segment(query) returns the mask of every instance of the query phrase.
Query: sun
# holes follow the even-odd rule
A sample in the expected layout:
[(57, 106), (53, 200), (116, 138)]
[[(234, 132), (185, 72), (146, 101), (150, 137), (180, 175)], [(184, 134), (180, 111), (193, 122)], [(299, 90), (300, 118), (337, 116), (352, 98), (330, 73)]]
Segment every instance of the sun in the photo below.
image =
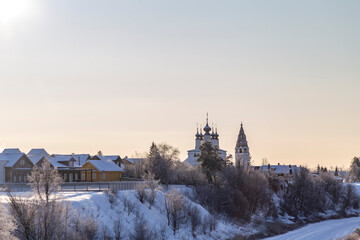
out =
[(7, 26), (15, 22), (24, 20), (27, 17), (33, 14), (35, 9), (35, 3), (37, 3), (33, 0), (0, 0), (0, 25)]

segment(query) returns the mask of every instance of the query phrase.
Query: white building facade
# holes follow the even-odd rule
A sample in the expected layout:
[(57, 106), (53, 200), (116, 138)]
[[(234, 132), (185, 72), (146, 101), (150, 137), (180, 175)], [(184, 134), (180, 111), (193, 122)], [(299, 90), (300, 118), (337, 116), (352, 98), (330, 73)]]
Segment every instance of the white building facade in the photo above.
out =
[[(208, 118), (207, 116), (206, 125), (203, 129), (202, 129), (200, 128), (200, 134), (198, 128), (195, 137), (195, 149), (189, 150), (187, 160), (186, 158), (184, 162), (188, 163), (192, 165), (196, 165), (198, 164), (197, 160), (200, 154), (200, 146), (205, 142), (211, 142), (211, 143), (213, 147), (217, 147), (221, 158), (225, 159), (228, 153), (224, 150), (220, 149), (219, 144), (219, 135), (217, 132), (217, 128), (214, 132), (214, 128), (211, 128), (208, 123)], [(205, 132), (203, 135), (202, 130)]]

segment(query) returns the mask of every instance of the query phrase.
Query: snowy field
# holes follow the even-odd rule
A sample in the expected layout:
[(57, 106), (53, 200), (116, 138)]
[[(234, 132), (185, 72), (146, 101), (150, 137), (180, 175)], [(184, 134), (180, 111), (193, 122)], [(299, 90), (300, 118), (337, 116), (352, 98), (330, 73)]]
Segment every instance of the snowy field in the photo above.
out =
[(295, 240), (335, 240), (345, 236), (353, 232), (356, 228), (360, 227), (360, 217), (354, 217), (352, 218), (341, 219), (333, 220), (329, 220), (317, 223), (310, 224), (306, 226), (296, 230), (280, 235), (274, 237), (266, 238), (266, 240), (290, 240), (288, 239)]

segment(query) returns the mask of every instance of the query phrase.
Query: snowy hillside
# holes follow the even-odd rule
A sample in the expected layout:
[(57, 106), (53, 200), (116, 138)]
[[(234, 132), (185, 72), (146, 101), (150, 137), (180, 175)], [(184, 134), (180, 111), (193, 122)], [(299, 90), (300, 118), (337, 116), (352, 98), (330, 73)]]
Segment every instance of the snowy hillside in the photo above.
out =
[[(172, 229), (167, 223), (167, 218), (166, 214), (164, 193), (160, 191), (157, 192), (154, 205), (149, 210), (149, 206), (148, 202), (142, 203), (137, 199), (135, 190), (120, 191), (115, 199), (108, 194), (104, 193), (63, 193), (63, 200), (71, 203), (74, 208), (78, 211), (80, 215), (85, 214), (92, 214), (95, 219), (99, 221), (100, 225), (100, 231), (106, 231), (113, 235), (116, 227), (121, 229), (122, 239), (130, 239), (135, 232), (135, 224), (142, 216), (146, 223), (148, 230), (153, 233), (156, 239), (193, 239), (191, 228), (189, 221), (182, 223), (179, 229), (174, 237)], [(239, 228), (230, 223), (222, 221), (217, 221), (216, 230), (209, 232), (209, 229), (204, 229), (201, 225), (196, 231), (196, 239), (225, 239), (233, 237), (241, 233)], [(196, 207), (199, 211), (203, 222), (210, 216), (209, 212), (199, 205), (191, 201), (185, 197), (186, 205)], [(120, 220), (120, 227), (117, 220)]]

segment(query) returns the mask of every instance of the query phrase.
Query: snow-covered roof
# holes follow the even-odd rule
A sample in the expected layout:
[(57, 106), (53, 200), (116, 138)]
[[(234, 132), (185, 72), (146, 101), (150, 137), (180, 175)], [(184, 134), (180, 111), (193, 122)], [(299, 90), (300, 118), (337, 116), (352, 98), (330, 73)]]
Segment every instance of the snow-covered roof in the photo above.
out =
[[(68, 157), (72, 157), (76, 160), (76, 164), (77, 164), (81, 166), (83, 166), (84, 165), (86, 161), (90, 156), (89, 154), (72, 154), (68, 155), (60, 154), (53, 154), (54, 157), (64, 157), (64, 156)], [(79, 160), (80, 160), (80, 164), (79, 164)]]
[(269, 171), (269, 166), (271, 171), (277, 174), (290, 174), (290, 170), (292, 170), (292, 173), (294, 173), (298, 171), (299, 169), (300, 168), (295, 165), (263, 165), (258, 169), (261, 171)]
[(88, 162), (92, 164), (98, 171), (103, 172), (103, 171), (108, 172), (114, 172), (123, 171), (123, 169), (117, 165), (111, 160), (88, 160)]
[(46, 158), (45, 156), (37, 155), (28, 155), (28, 157), (35, 166), (41, 159)]
[(31, 149), (27, 155), (33, 155), (46, 156), (46, 157), (50, 156), (45, 149), (41, 148), (37, 149)]
[(63, 155), (62, 156), (58, 156), (50, 157), (49, 159), (52, 161), (67, 161), (74, 160), (72, 161), (76, 160), (71, 156)]
[(23, 156), (26, 154), (22, 153), (18, 153), (6, 154), (2, 153), (0, 158), (7, 161), (6, 165), (4, 166), (7, 167), (13, 167), (16, 162)]
[(58, 168), (69, 168), (69, 166), (63, 164), (58, 162), (55, 157), (50, 157), (52, 158), (48, 158), (49, 161), (53, 167), (57, 169)]
[(8, 149), (4, 149), (2, 153), (5, 154), (21, 154), (22, 152), (17, 148), (6, 148)]
[(143, 161), (146, 159), (144, 158), (126, 158), (126, 160), (133, 164), (137, 164), (135, 163)]

